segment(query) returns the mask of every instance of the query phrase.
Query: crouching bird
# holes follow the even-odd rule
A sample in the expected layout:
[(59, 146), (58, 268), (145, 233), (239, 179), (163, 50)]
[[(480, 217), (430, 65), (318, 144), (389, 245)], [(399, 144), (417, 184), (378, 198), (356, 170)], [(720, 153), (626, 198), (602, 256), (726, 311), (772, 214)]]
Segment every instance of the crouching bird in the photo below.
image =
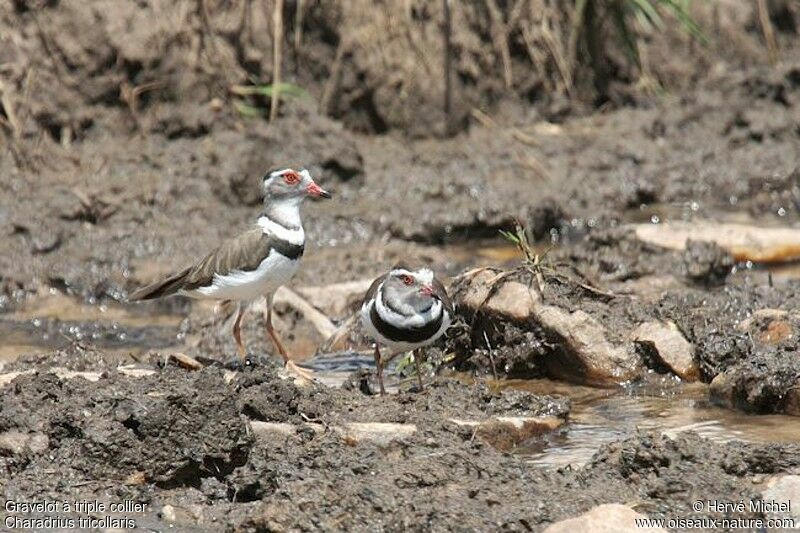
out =
[(240, 358), (245, 361), (247, 353), (241, 338), (241, 324), (244, 312), (250, 301), (262, 296), (266, 298), (266, 330), (274, 345), (282, 357), (288, 370), (307, 378), (310, 374), (294, 365), (272, 326), (272, 305), (275, 291), (290, 280), (298, 269), (304, 250), (305, 238), (300, 208), (307, 197), (331, 198), (331, 194), (318, 186), (307, 170), (284, 169), (266, 173), (261, 182), (264, 198), (263, 211), (253, 228), (224, 242), (198, 262), (162, 280), (135, 291), (128, 299), (132, 301), (153, 299), (176, 294), (198, 299), (212, 299), (237, 302), (236, 318), (233, 324), (233, 334)]
[(450, 325), (453, 317), (453, 306), (443, 285), (428, 267), (413, 271), (402, 265), (397, 265), (389, 272), (375, 279), (365, 295), (360, 312), (360, 319), (365, 331), (375, 342), (374, 354), (378, 380), (381, 394), (385, 394), (383, 379), (383, 361), (381, 355), (379, 345), (384, 345), (393, 352), (387, 361), (401, 352), (414, 350), (414, 357), (420, 389), (422, 389), (422, 381), (420, 369), (420, 349), (433, 343), (440, 337)]

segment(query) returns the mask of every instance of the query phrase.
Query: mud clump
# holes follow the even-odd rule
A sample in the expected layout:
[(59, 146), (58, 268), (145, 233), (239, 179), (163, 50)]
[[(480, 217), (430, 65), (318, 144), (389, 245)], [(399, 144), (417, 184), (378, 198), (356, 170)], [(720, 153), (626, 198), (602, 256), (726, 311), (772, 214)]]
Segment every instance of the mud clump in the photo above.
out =
[[(16, 421), (6, 419), (2, 428), (43, 432), (51, 443), (47, 461), (91, 479), (125, 479), (139, 472), (146, 479), (166, 488), (198, 485), (204, 477), (221, 475), (244, 463), (251, 443), (244, 420), (239, 414), (234, 395), (213, 385), (221, 381), (221, 372), (210, 370), (190, 375), (180, 371), (168, 369), (155, 376), (134, 380), (117, 374), (93, 383), (83, 379), (61, 380), (48, 373), (19, 377), (3, 397), (2, 414)], [(14, 414), (30, 408), (33, 403), (39, 404), (32, 415), (25, 417)], [(44, 390), (49, 401), (43, 405), (40, 398)]]
[(692, 281), (708, 286), (724, 284), (734, 265), (734, 260), (728, 252), (714, 243), (688, 241), (684, 257), (686, 276)]

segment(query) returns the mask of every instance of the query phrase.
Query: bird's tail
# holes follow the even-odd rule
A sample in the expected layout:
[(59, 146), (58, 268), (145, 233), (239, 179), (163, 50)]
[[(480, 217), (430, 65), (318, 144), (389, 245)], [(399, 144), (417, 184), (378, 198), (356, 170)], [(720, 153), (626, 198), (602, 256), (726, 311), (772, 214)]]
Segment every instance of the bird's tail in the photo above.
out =
[(147, 300), (159, 298), (171, 295), (177, 293), (183, 286), (184, 279), (190, 270), (188, 268), (165, 279), (146, 286), (135, 291), (129, 295), (128, 300), (133, 301)]

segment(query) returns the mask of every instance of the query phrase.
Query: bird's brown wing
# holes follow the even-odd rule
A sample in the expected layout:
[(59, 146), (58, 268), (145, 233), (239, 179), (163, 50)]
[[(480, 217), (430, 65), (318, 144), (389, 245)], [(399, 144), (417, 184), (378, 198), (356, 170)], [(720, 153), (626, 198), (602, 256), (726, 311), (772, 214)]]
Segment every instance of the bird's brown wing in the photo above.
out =
[(441, 281), (438, 278), (434, 277), (432, 284), (433, 289), (433, 293), (442, 303), (449, 314), (453, 316), (454, 310), (453, 305), (451, 300), (447, 293), (445, 288)]
[(381, 283), (385, 280), (389, 273), (377, 277), (372, 283), (366, 292), (364, 298), (362, 302), (362, 306), (374, 298)]
[[(144, 300), (167, 296), (183, 290), (189, 291), (197, 288), (211, 285), (215, 274), (226, 275), (236, 270), (247, 271), (255, 270), (269, 253), (271, 249), (276, 248), (285, 255), (294, 253), (283, 249), (285, 245), (273, 237), (264, 233), (260, 228), (254, 228), (232, 239), (226, 241), (199, 262), (163, 280), (150, 285), (136, 291), (130, 295), (129, 300)], [(299, 247), (299, 254), (302, 254), (302, 247)]]

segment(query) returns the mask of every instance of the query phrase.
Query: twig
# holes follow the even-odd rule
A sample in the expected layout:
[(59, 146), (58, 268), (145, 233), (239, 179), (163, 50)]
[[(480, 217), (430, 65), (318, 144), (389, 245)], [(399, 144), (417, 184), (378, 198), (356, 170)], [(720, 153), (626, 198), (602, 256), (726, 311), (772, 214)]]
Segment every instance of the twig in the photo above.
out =
[(300, 48), (302, 43), (303, 33), (303, 24), (305, 12), (305, 0), (297, 0), (297, 4), (295, 13), (294, 30), (294, 42), (295, 54)]
[(277, 116), (279, 103), (281, 76), (281, 61), (283, 33), (283, 0), (275, 0), (273, 15), (273, 33), (274, 37), (273, 48), (273, 87), (270, 110), (269, 121), (273, 122)]
[[(509, 134), (521, 143), (531, 146), (538, 146), (539, 144), (536, 139), (516, 128), (512, 127), (508, 131)], [(488, 115), (482, 111), (474, 107), (471, 112), (472, 116), (477, 120), (485, 127), (492, 129), (498, 127), (498, 124)]]
[(508, 31), (503, 21), (501, 12), (495, 0), (486, 0), (486, 4), (491, 18), (492, 36), (496, 46), (500, 53), (504, 71), (504, 81), (506, 89), (511, 89), (513, 82), (513, 74), (511, 68), (510, 50), (508, 44)]
[(138, 100), (140, 95), (148, 91), (160, 88), (166, 84), (162, 81), (157, 80), (136, 86), (132, 86), (127, 82), (123, 82), (120, 87), (120, 99), (127, 104), (132, 117), (140, 133), (143, 133), (143, 128), (138, 115)]
[(567, 93), (572, 95), (573, 87), (572, 72), (569, 65), (561, 53), (555, 38), (552, 32), (547, 25), (545, 21), (542, 21), (540, 30), (544, 41), (548, 48), (556, 64), (557, 69), (564, 82)]
[(587, 5), (587, 0), (577, 0), (575, 6), (570, 26), (570, 32), (568, 40), (568, 64), (570, 73), (575, 71), (577, 60), (577, 48), (578, 42), (581, 32), (581, 27), (583, 24), (584, 16)]
[(337, 48), (333, 64), (331, 68), (330, 73), (322, 94), (320, 102), (320, 107), (324, 115), (329, 115), (332, 113), (331, 104), (337, 92), (341, 77), (341, 72), (345, 53), (349, 50), (349, 46), (343, 38)]
[(7, 118), (14, 139), (16, 140), (20, 139), (22, 130), (11, 100), (10, 93), (5, 84), (0, 79), (0, 103)]
[(210, 16), (206, 2), (206, 0), (198, 0), (198, 10), (203, 30), (200, 34), (201, 46), (203, 49), (207, 40), (210, 44), (209, 48), (210, 48), (215, 61), (219, 58), (220, 54), (214, 39), (213, 29), (211, 25)]
[(444, 99), (443, 103), (445, 119), (445, 135), (448, 136), (452, 134), (452, 96), (451, 67), (451, 57), (452, 53), (450, 0), (442, 0), (444, 23), (443, 31), (444, 47), (443, 67), (444, 81)]
[(484, 329), (483, 334), (484, 340), (486, 344), (488, 351), (489, 358), (492, 370), (493, 377), (494, 381), (498, 379), (495, 362), (493, 355), (493, 349), (487, 335), (486, 331)]
[(768, 50), (770, 64), (775, 65), (777, 61), (778, 47), (774, 31), (770, 17), (766, 0), (756, 0), (757, 4), (758, 15), (766, 46)]

